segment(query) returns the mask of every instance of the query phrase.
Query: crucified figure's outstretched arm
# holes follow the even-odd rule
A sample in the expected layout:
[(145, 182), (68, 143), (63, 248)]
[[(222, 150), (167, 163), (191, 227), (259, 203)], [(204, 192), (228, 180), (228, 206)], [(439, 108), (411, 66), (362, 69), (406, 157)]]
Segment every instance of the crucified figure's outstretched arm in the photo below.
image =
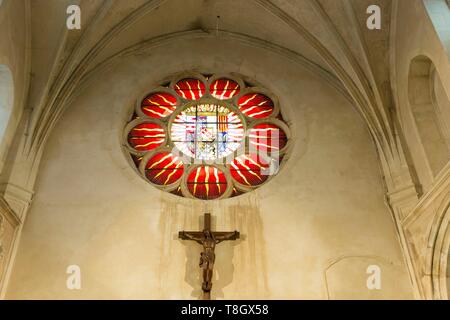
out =
[(216, 242), (216, 244), (218, 244), (223, 241), (239, 239), (240, 235), (238, 231), (233, 231), (235, 232), (226, 232), (214, 235), (214, 238)]
[(195, 241), (200, 244), (202, 245), (203, 243), (203, 237), (196, 235), (193, 234), (189, 232), (188, 232), (183, 231), (179, 232), (179, 238), (183, 239), (184, 240), (191, 240)]

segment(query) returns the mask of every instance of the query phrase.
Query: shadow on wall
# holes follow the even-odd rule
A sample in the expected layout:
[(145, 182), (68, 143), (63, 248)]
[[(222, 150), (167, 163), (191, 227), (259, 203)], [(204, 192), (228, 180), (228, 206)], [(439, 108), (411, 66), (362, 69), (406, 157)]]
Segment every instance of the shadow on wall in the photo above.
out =
[[(214, 267), (212, 299), (225, 298), (223, 289), (233, 282), (234, 266), (233, 262), (234, 256), (234, 247), (238, 245), (241, 241), (234, 242), (224, 242), (218, 245), (216, 252), (216, 259)], [(183, 244), (186, 248), (186, 263), (185, 282), (189, 284), (192, 288), (191, 297), (197, 299), (202, 297), (201, 285), (203, 280), (202, 270), (199, 266), (200, 254), (202, 250), (201, 245), (195, 243), (184, 241)]]
[[(216, 261), (214, 266), (213, 287), (211, 297), (214, 300), (219, 298), (248, 299), (253, 297), (264, 298), (271, 296), (268, 287), (266, 253), (262, 220), (256, 201), (256, 193), (250, 193), (244, 196), (237, 202), (227, 204), (216, 202), (206, 204), (202, 201), (183, 199), (163, 192), (160, 220), (158, 227), (161, 235), (159, 268), (156, 273), (158, 278), (159, 286), (157, 298), (162, 299), (198, 299), (202, 294), (202, 271), (199, 266), (199, 262), (202, 246), (192, 241), (183, 241), (178, 238), (178, 232), (182, 230), (201, 230), (203, 226), (203, 212), (212, 212), (212, 229), (221, 231), (238, 230), (241, 234), (241, 238), (236, 241), (226, 241), (219, 244), (216, 248)], [(184, 270), (180, 270), (180, 266), (184, 266)]]
[(423, 56), (419, 56), (412, 60), (410, 67), (408, 86), (410, 108), (414, 118), (420, 139), (420, 143), (423, 147), (430, 170), (431, 178), (435, 178), (450, 160), (450, 129), (448, 125), (450, 118), (450, 103), (439, 76), (432, 61), (427, 57)]
[(439, 37), (441, 42), (446, 50), (448, 56), (450, 57), (450, 0), (424, 0), (424, 4), (428, 14)]
[[(0, 142), (2, 142), (4, 137), (5, 132), (10, 118), (13, 107), (13, 98), (14, 92), (13, 79), (12, 74), (9, 68), (5, 65), (0, 65)], [(1, 0), (0, 1), (1, 6)]]

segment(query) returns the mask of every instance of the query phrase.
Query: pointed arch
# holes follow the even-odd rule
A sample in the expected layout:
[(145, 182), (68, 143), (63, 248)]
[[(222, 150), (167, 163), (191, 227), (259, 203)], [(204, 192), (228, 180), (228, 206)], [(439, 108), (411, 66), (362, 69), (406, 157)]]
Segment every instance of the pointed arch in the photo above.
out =
[[(443, 119), (443, 109), (448, 108), (448, 99), (445, 94), (443, 100), (441, 96), (442, 92), (435, 90), (442, 87), (440, 78), (431, 59), (425, 56), (421, 55), (416, 57), (411, 61), (410, 66), (408, 80), (408, 86), (409, 106), (414, 119), (419, 138), (424, 151), (426, 161), (431, 172), (432, 179), (436, 178), (440, 172), (450, 160), (450, 133), (448, 127)], [(439, 92), (439, 97), (435, 94)]]

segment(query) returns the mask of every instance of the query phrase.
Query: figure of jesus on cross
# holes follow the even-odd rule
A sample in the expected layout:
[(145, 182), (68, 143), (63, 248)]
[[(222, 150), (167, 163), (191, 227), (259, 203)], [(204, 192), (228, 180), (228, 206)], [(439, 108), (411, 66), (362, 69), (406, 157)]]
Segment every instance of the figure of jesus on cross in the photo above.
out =
[(183, 231), (179, 232), (179, 238), (183, 240), (191, 240), (195, 241), (203, 246), (203, 250), (201, 254), (199, 266), (203, 271), (203, 281), (202, 288), (204, 300), (210, 300), (211, 296), (212, 283), (214, 262), (215, 262), (215, 249), (216, 245), (223, 241), (239, 239), (240, 235), (238, 231), (228, 232), (213, 232), (211, 229), (211, 215), (207, 212), (204, 216), (204, 227), (203, 231)]

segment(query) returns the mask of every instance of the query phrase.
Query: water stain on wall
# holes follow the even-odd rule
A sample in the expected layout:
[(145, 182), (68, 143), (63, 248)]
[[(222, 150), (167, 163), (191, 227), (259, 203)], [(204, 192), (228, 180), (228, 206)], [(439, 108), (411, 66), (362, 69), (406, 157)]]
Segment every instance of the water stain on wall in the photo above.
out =
[(263, 225), (258, 204), (258, 197), (256, 191), (237, 198), (210, 202), (177, 198), (169, 194), (161, 193), (161, 210), (159, 223), (160, 241), (160, 258), (158, 274), (160, 295), (164, 298), (173, 299), (177, 298), (196, 299), (201, 298), (201, 291), (202, 275), (199, 266), (199, 258), (203, 247), (192, 241), (178, 240), (178, 232), (183, 230), (190, 231), (200, 231), (203, 227), (203, 213), (212, 213), (212, 230), (217, 231), (231, 231), (238, 230), (241, 234), (241, 240), (223, 242), (216, 247), (216, 260), (214, 273), (212, 299), (219, 299), (223, 298), (230, 299), (264, 298), (269, 296), (267, 277), (266, 251), (263, 233)]

